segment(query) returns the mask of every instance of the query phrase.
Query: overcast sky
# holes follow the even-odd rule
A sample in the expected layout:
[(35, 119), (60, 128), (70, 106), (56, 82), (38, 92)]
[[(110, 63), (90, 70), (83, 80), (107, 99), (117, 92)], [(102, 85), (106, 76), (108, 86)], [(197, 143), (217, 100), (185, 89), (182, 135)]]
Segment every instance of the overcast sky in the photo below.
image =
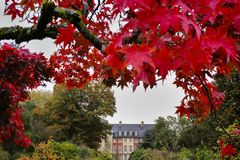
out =
[[(117, 113), (115, 113), (113, 117), (108, 117), (109, 123), (118, 123), (120, 120), (124, 123), (140, 123), (142, 120), (145, 123), (153, 123), (160, 115), (165, 117), (169, 115), (176, 116), (175, 112), (176, 110), (175, 106), (179, 105), (181, 100), (183, 96), (183, 93), (181, 89), (177, 89), (175, 85), (172, 84), (174, 77), (170, 75), (164, 83), (160, 82), (156, 88), (144, 90), (143, 87), (138, 87), (134, 93), (131, 88), (126, 88), (122, 90), (119, 88), (113, 88), (116, 99), (116, 103)], [(21, 46), (25, 45), (29, 49), (34, 52), (44, 52), (47, 57), (56, 50), (56, 47), (51, 39), (44, 39), (43, 41), (35, 40), (31, 41), (27, 44), (28, 43), (22, 43)], [(8, 16), (3, 16), (4, 2), (5, 1), (1, 0), (0, 5), (0, 27), (18, 25), (28, 25), (25, 23), (19, 23), (19, 21), (11, 22), (11, 18)], [(48, 84), (47, 88), (44, 88), (46, 90), (52, 90), (53, 84)], [(41, 86), (40, 89), (43, 89)]]

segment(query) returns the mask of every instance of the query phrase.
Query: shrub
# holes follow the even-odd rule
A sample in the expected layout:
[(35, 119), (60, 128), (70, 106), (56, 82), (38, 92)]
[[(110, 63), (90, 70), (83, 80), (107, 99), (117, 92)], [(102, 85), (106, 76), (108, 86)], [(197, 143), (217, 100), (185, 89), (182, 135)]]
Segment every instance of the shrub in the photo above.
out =
[(166, 150), (146, 149), (141, 148), (136, 150), (131, 154), (131, 155), (129, 159), (130, 160), (175, 160), (177, 159), (177, 155), (174, 153)]
[(48, 159), (55, 160), (111, 160), (112, 158), (110, 154), (108, 153), (102, 153), (84, 146), (78, 146), (72, 143), (68, 142), (56, 142), (52, 140), (50, 140), (46, 143), (43, 142), (35, 146), (34, 154), (33, 152), (32, 156), (23, 155), (17, 160), (50, 160)]
[(206, 148), (199, 149), (199, 147), (196, 151), (195, 155), (195, 159), (198, 160), (207, 160), (205, 159), (210, 160), (214, 160), (218, 159), (216, 153), (215, 155), (213, 151)]
[(0, 159), (3, 160), (9, 160), (10, 155), (9, 154), (7, 151), (6, 152), (2, 146), (0, 146)]
[(192, 154), (191, 150), (185, 148), (181, 149), (181, 150), (178, 155), (178, 159), (181, 160), (189, 160), (193, 159), (193, 152)]

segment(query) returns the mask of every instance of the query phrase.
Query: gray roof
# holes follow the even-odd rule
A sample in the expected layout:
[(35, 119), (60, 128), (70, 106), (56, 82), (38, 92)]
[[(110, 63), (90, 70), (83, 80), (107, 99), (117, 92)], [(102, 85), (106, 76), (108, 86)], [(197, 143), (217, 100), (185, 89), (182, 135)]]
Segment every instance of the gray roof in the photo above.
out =
[[(141, 124), (111, 124), (112, 128), (113, 137), (115, 138), (116, 137), (137, 137), (142, 138), (144, 135), (146, 131), (151, 130), (154, 126), (154, 124), (144, 124), (142, 127)], [(135, 135), (135, 131), (137, 131), (137, 135)], [(119, 133), (120, 131), (120, 135)]]

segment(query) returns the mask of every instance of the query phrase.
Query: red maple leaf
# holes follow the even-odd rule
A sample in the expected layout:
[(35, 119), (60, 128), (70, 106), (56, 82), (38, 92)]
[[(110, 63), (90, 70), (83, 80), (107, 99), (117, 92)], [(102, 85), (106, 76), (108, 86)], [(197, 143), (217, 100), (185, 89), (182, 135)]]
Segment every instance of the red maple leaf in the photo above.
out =
[(21, 14), (21, 11), (15, 7), (19, 4), (16, 2), (12, 2), (12, 4), (11, 4), (6, 8), (4, 12), (8, 15), (11, 15), (11, 19), (14, 20), (18, 15), (20, 18)]
[(217, 51), (219, 51), (219, 49), (223, 50), (227, 60), (228, 63), (231, 57), (234, 60), (238, 59), (237, 58), (236, 46), (236, 42), (228, 37), (226, 32), (226, 28), (223, 26), (224, 27), (219, 27), (218, 30), (216, 30), (212, 28), (209, 27), (206, 32), (205, 36), (202, 42), (202, 47), (205, 48), (211, 49), (213, 53)]
[(183, 117), (185, 115), (189, 118), (191, 114), (190, 109), (185, 107), (186, 106), (181, 105), (176, 107), (177, 109), (175, 113), (178, 114), (179, 114), (180, 117)]
[(162, 45), (160, 50), (154, 53), (153, 57), (154, 65), (155, 63), (157, 70), (158, 68), (158, 75), (163, 77), (161, 78), (164, 79), (165, 79), (168, 73), (168, 72), (171, 68), (172, 67), (169, 54), (166, 47), (164, 46), (166, 45)]
[(201, 33), (201, 29), (199, 25), (194, 22), (194, 21), (190, 19), (185, 16), (181, 15), (179, 15), (178, 18), (180, 18), (182, 22), (182, 26), (185, 33), (189, 34), (189, 26), (192, 26), (195, 31), (195, 33), (198, 39), (200, 39)]
[(115, 54), (109, 54), (111, 55), (107, 56), (106, 60), (107, 64), (111, 67), (113, 74), (115, 74), (119, 71), (120, 71), (124, 70), (125, 66), (123, 64), (119, 55)]
[(69, 23), (67, 27), (68, 28), (59, 28), (58, 31), (59, 32), (58, 36), (55, 41), (56, 44), (64, 43), (63, 44), (65, 48), (67, 45), (72, 43), (74, 39), (75, 35), (74, 30), (75, 32), (75, 27), (74, 27)]
[(234, 148), (229, 144), (228, 144), (224, 147), (223, 147), (221, 151), (223, 156), (226, 155), (229, 157), (230, 157), (235, 154), (237, 153), (235, 148)]
[(148, 63), (150, 65), (154, 68), (155, 68), (155, 66), (152, 60), (152, 54), (155, 50), (154, 48), (144, 45), (136, 46), (138, 45), (133, 44), (133, 45), (129, 47), (125, 47), (118, 50), (117, 51), (121, 53), (125, 54), (125, 63), (128, 65), (133, 65), (134, 69), (139, 73), (142, 71), (144, 63)]

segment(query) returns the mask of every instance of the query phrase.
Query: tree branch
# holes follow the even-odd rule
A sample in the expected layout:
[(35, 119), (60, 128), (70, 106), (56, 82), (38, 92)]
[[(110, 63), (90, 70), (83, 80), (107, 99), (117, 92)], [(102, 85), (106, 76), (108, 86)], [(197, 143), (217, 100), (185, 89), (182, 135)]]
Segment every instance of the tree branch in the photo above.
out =
[(60, 7), (56, 7), (54, 10), (53, 15), (56, 17), (58, 17), (66, 19), (71, 23), (75, 25), (79, 32), (88, 40), (92, 43), (92, 45), (101, 51), (102, 51), (106, 48), (105, 47), (101, 41), (90, 31), (88, 30), (86, 26), (81, 19), (82, 15), (79, 11), (77, 11), (70, 9)]
[(202, 79), (198, 74), (197, 76), (204, 88), (206, 94), (210, 103), (211, 107), (211, 114), (214, 110), (214, 118), (217, 123), (221, 128), (224, 132), (229, 138), (231, 141), (232, 143), (233, 141), (233, 140), (231, 136), (226, 130), (222, 124), (217, 118), (216, 112), (216, 108), (214, 104), (210, 95), (209, 89), (208, 88)]
[(29, 41), (35, 39), (42, 39), (46, 37), (49, 37), (55, 39), (57, 36), (57, 30), (56, 26), (54, 27), (47, 27), (47, 24), (52, 21), (52, 17), (54, 16), (57, 18), (62, 18), (67, 20), (74, 25), (75, 25), (78, 30), (87, 40), (91, 42), (92, 45), (101, 51), (104, 51), (105, 47), (104, 43), (99, 40), (91, 31), (87, 29), (86, 25), (83, 23), (82, 19), (82, 15), (80, 11), (77, 11), (70, 9), (60, 7), (56, 7), (54, 3), (50, 2), (47, 2), (43, 4), (40, 18), (39, 19), (37, 26), (29, 27), (24, 28), (19, 26), (12, 27), (8, 27), (0, 28), (0, 40), (9, 39), (13, 39), (17, 42), (15, 43), (20, 43), (25, 41)]
[(39, 31), (40, 32), (44, 31), (46, 29), (48, 22), (49, 24), (52, 20), (53, 12), (55, 8), (56, 7), (54, 3), (43, 3), (41, 10), (41, 15), (38, 20), (37, 28)]
[(99, 8), (101, 4), (100, 5), (100, 0), (98, 0), (98, 3), (96, 7), (92, 13), (90, 18), (88, 19), (91, 20), (92, 19), (96, 12)]
[(15, 26), (13, 27), (6, 27), (0, 28), (0, 40), (15, 40), (18, 44), (22, 42), (29, 41), (34, 39), (38, 39), (41, 40), (47, 37), (55, 39), (56, 38), (58, 33), (57, 30), (59, 26), (55, 26), (45, 27), (45, 30), (43, 31), (39, 30), (36, 26), (31, 27), (27, 27)]

